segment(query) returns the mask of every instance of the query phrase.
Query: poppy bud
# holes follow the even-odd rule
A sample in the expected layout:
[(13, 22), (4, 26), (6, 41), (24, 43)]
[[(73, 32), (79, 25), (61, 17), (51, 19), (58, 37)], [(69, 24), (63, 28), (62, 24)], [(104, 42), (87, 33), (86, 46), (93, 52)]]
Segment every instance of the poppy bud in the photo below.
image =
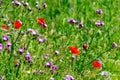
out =
[(88, 44), (83, 44), (83, 48), (85, 49), (88, 49)]

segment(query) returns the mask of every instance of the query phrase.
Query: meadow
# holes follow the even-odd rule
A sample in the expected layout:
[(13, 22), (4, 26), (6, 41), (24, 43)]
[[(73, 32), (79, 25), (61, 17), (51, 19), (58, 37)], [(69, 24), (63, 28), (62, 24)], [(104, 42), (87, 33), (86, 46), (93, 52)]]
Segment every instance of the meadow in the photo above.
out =
[(0, 58), (0, 80), (119, 80), (120, 78), (120, 35), (120, 0), (22, 0), (15, 1), (9, 0), (0, 0)]

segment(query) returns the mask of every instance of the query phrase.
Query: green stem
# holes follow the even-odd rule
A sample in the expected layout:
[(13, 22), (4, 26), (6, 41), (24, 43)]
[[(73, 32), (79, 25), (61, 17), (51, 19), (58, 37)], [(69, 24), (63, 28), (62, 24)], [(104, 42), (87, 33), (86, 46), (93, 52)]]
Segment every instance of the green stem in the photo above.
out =
[(82, 67), (85, 67), (90, 64), (96, 59), (98, 58), (105, 53), (113, 49), (110, 48), (109, 49), (101, 53), (95, 58), (89, 62), (85, 65)]

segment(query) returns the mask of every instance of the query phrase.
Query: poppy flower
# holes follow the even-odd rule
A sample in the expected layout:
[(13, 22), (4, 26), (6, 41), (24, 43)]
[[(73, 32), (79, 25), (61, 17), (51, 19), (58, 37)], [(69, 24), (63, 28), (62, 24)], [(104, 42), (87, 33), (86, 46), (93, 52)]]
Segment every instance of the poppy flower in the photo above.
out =
[(22, 22), (20, 20), (16, 20), (14, 23), (14, 27), (15, 29), (19, 29), (22, 25)]
[(46, 22), (45, 22), (44, 18), (37, 18), (37, 20), (38, 24), (42, 25), (45, 29), (47, 26)]
[(2, 29), (7, 30), (9, 30), (9, 28), (6, 24), (2, 24)]
[(100, 61), (93, 61), (92, 63), (93, 67), (98, 68), (98, 69), (102, 67), (102, 65)]
[(75, 46), (71, 46), (69, 47), (70, 51), (74, 54), (80, 54), (79, 48), (78, 48)]
[(45, 23), (45, 22), (44, 18), (37, 18), (37, 22), (41, 25), (44, 25)]

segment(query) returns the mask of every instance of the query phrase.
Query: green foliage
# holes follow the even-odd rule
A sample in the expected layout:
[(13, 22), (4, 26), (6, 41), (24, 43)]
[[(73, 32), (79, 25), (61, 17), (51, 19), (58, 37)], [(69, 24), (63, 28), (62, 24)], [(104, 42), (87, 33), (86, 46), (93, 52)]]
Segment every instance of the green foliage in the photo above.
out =
[[(10, 30), (9, 31), (5, 31), (0, 27), (0, 42), (4, 45), (4, 49), (0, 51), (0, 75), (1, 75), (8, 80), (25, 80), (23, 79), (32, 80), (49, 80), (51, 76), (52, 77), (53, 77), (57, 80), (64, 80), (65, 76), (69, 74), (73, 76), (76, 80), (95, 80), (99, 79), (102, 80), (106, 78), (108, 78), (108, 76), (101, 76), (101, 72), (106, 70), (109, 74), (110, 78), (110, 80), (119, 80), (120, 76), (119, 77), (120, 71), (120, 53), (119, 55), (120, 49), (120, 39), (119, 35), (120, 27), (119, 21), (120, 23), (120, 9), (119, 0), (85, 0), (87, 1), (79, 0), (39, 0), (39, 5), (41, 8), (41, 10), (37, 10), (35, 7), (35, 2), (38, 0), (25, 0), (28, 1), (29, 5), (32, 9), (32, 11), (28, 10), (27, 6), (18, 6), (12, 5), (10, 0), (3, 0), (1, 5), (0, 8), (0, 16), (5, 16), (5, 18), (0, 18), (0, 26), (4, 24), (8, 24), (8, 20), (9, 20), (13, 23), (10, 27), (9, 25)], [(37, 37), (27, 33), (28, 28), (31, 28), (35, 30), (43, 36), (40, 37), (47, 37), (47, 41), (43, 43), (39, 43), (37, 40)], [(10, 36), (11, 37), (9, 41), (8, 42), (13, 42), (12, 49), (11, 53), (10, 53), (5, 49), (6, 45), (7, 42), (6, 42), (2, 40), (2, 35), (6, 35), (6, 34)], [(72, 54), (70, 53), (69, 48), (70, 45), (74, 45), (80, 48), (80, 55), (76, 55), (76, 57), (73, 61), (71, 58)], [(53, 75), (52, 73), (51, 75), (50, 69), (45, 67), (45, 63), (50, 61), (53, 61), (54, 64), (58, 66), (58, 68)], [(76, 28), (76, 24), (71, 25), (67, 21), (71, 18), (75, 18), (73, 19), (78, 20), (84, 23), (84, 27), (80, 28)], [(92, 66), (92, 61), (96, 60), (99, 58), (102, 62), (102, 67), (101, 69), (97, 69)], [(38, 18), (40, 17), (44, 18), (48, 26), (47, 28), (44, 28), (37, 23), (37, 18)], [(20, 29), (16, 30), (15, 31), (13, 22), (18, 19), (22, 21), (23, 25)], [(25, 61), (24, 57), (28, 51), (29, 51), (33, 59), (32, 63)], [(25, 45), (26, 45), (27, 49), (23, 55), (19, 55), (18, 49)], [(105, 24), (105, 25), (101, 27), (97, 27), (94, 23), (98, 20), (102, 20)], [(98, 8), (103, 10), (103, 13), (104, 14), (100, 15), (95, 12)], [(83, 49), (82, 44), (86, 43), (90, 46), (87, 50)], [(112, 48), (112, 46), (111, 46), (114, 41), (118, 44), (117, 48)], [(47, 52), (49, 55), (49, 59), (45, 59), (44, 56)], [(17, 67), (14, 66), (16, 61), (19, 61), (20, 65)], [(43, 5), (45, 1), (48, 7), (43, 9)], [(54, 54), (55, 50), (57, 50), (61, 53), (58, 55)], [(38, 71), (35, 75), (34, 72), (37, 68)], [(44, 70), (43, 74), (39, 71)], [(92, 23), (89, 23), (91, 19)], [(23, 32), (26, 35), (22, 35)], [(22, 32), (19, 34), (20, 30)]]

